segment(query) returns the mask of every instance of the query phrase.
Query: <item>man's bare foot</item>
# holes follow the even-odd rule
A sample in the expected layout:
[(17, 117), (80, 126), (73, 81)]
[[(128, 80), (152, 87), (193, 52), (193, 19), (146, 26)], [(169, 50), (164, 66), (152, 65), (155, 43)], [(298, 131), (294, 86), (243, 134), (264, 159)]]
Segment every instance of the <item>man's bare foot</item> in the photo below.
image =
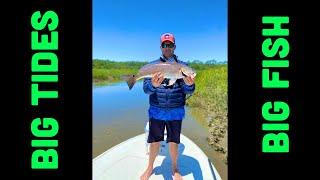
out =
[(153, 168), (147, 168), (144, 173), (140, 176), (140, 180), (148, 180), (151, 175), (153, 171)]
[(173, 169), (173, 172), (174, 180), (182, 180), (183, 179), (179, 171), (177, 170), (179, 169)]

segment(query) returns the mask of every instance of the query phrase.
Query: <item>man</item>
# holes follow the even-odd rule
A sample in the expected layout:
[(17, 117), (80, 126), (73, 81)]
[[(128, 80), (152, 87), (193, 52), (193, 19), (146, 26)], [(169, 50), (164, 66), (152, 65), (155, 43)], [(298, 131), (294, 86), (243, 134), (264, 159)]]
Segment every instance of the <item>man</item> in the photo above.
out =
[[(146, 180), (151, 176), (155, 159), (159, 152), (160, 142), (164, 140), (164, 132), (165, 126), (167, 131), (167, 143), (169, 143), (169, 151), (172, 162), (172, 173), (175, 179), (182, 179), (182, 177), (177, 166), (178, 152), (178, 145), (180, 142), (181, 124), (186, 112), (184, 108), (186, 98), (186, 94), (192, 94), (195, 89), (194, 78), (190, 77), (184, 77), (183, 80), (178, 80), (172, 85), (168, 87), (168, 79), (165, 79), (163, 74), (160, 72), (155, 74), (154, 74), (152, 78), (145, 78), (143, 86), (144, 92), (150, 95), (149, 98), (149, 102), (150, 106), (148, 111), (149, 113), (149, 128), (148, 143), (150, 143), (149, 158), (149, 162), (147, 168), (140, 178), (142, 180)], [(186, 64), (185, 62), (180, 61), (174, 53), (176, 47), (174, 35), (170, 33), (166, 33), (161, 36), (160, 40), (162, 55), (159, 59), (150, 63), (169, 62), (174, 62)]]

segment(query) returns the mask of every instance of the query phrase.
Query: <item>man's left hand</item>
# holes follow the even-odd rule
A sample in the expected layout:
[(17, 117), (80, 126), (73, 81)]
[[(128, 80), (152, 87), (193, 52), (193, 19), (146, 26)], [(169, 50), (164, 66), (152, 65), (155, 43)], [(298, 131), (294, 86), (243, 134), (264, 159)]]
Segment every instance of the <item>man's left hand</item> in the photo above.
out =
[(194, 78), (187, 76), (189, 77), (184, 77), (183, 79), (185, 83), (186, 84), (190, 86), (194, 84)]

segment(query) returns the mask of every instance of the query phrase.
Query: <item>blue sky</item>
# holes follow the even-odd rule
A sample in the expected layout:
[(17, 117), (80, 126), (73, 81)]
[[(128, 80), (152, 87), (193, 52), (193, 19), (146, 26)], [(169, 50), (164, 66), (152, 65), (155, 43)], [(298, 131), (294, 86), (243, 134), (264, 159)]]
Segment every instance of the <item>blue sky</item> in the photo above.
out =
[(149, 0), (93, 0), (93, 58), (108, 59), (118, 61), (151, 61), (157, 59), (161, 54), (160, 47), (160, 35), (165, 32), (170, 32), (175, 35), (177, 47), (175, 53), (180, 59), (185, 61), (197, 59), (203, 61), (214, 59), (218, 61), (227, 61), (227, 0), (175, 0), (171, 1)]

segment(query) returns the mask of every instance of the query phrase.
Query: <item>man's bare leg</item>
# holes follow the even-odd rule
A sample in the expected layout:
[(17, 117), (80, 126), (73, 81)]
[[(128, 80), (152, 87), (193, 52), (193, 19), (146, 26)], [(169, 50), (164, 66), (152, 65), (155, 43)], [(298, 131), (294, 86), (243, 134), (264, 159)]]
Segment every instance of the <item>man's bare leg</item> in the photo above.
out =
[(172, 170), (174, 177), (175, 180), (182, 180), (182, 177), (179, 171), (177, 166), (178, 154), (178, 144), (177, 144), (173, 142), (169, 142), (169, 150), (172, 162)]
[(158, 154), (160, 145), (160, 142), (155, 142), (150, 144), (149, 159), (148, 166), (144, 173), (141, 175), (140, 180), (148, 180), (151, 175), (153, 170), (153, 166), (155, 159)]

